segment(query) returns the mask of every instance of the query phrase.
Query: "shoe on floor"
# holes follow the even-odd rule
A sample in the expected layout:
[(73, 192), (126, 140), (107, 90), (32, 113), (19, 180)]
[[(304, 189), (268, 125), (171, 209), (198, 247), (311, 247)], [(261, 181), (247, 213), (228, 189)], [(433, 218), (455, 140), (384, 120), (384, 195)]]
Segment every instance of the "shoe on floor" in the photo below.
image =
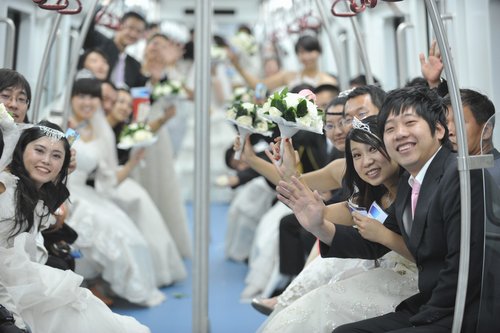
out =
[(254, 298), (251, 303), (252, 307), (256, 309), (259, 312), (267, 316), (268, 316), (273, 312), (274, 308), (267, 305), (259, 298)]

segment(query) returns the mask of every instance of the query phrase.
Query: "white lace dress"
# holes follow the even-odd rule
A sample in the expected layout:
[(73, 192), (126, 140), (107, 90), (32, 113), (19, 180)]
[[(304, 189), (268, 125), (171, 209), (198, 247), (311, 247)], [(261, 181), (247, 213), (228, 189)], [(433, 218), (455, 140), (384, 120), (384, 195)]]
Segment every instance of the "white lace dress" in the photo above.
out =
[[(147, 333), (151, 331), (131, 317), (118, 315), (113, 312), (87, 289), (79, 287), (83, 278), (69, 270), (65, 271), (43, 265), (43, 262), (36, 262), (36, 257), (41, 258), (37, 249), (37, 239), (40, 235), (36, 226), (29, 233), (25, 232), (9, 238), (12, 226), (12, 218), (15, 212), (15, 203), (14, 196), (16, 185), (16, 178), (9, 173), (1, 172), (0, 180), (6, 187), (6, 191), (0, 195), (0, 303), (15, 313), (16, 325), (23, 326), (23, 322), (30, 327), (32, 332), (67, 332), (70, 326), (70, 332), (83, 333)], [(43, 206), (40, 202), (35, 211), (40, 212)]]
[[(395, 307), (403, 300), (417, 293), (417, 274), (415, 265), (391, 251), (380, 260), (380, 267), (366, 270), (368, 266), (364, 267), (348, 261), (360, 261), (356, 259), (337, 259), (344, 261), (344, 268), (351, 266), (348, 271), (341, 273), (337, 272), (329, 283), (322, 285), (308, 292), (306, 287), (301, 297), (297, 298), (299, 292), (292, 297), (295, 301), (288, 300), (288, 306), (284, 307), (287, 303), (287, 299), (282, 299), (276, 309), (260, 328), (258, 332), (322, 332), (329, 333), (340, 325), (370, 318), (394, 311)], [(329, 265), (338, 261), (323, 261)], [(314, 274), (308, 277), (314, 279)]]
[(133, 303), (148, 306), (153, 306), (162, 302), (165, 298), (164, 294), (157, 288), (156, 274), (148, 244), (132, 220), (113, 202), (94, 188), (85, 184), (87, 179), (97, 168), (96, 179), (96, 188), (100, 188), (100, 170), (105, 168), (99, 164), (103, 159), (99, 157), (102, 151), (99, 140), (87, 141), (77, 140), (73, 146), (77, 152), (77, 169), (70, 175), (68, 183), (71, 194), (70, 216), (66, 222), (76, 230), (79, 236), (75, 243), (84, 256), (76, 261), (76, 270), (86, 278), (93, 278), (99, 275), (110, 284), (111, 289), (118, 295)]

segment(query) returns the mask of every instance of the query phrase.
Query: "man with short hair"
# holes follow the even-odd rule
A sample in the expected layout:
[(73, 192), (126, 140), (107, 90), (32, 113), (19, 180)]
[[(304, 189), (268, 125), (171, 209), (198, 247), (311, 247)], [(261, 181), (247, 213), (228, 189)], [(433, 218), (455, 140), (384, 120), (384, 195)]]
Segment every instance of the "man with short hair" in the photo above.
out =
[(113, 38), (109, 39), (101, 33), (95, 30), (93, 26), (90, 29), (84, 44), (84, 49), (99, 48), (107, 55), (110, 67), (110, 71), (108, 77), (116, 87), (121, 88), (125, 85), (131, 88), (145, 85), (148, 78), (141, 74), (141, 64), (134, 58), (125, 52), (127, 46), (135, 44), (142, 36), (146, 27), (146, 19), (136, 12), (131, 11), (124, 14), (120, 20), (120, 25)]
[[(451, 331), (457, 289), (460, 251), (461, 215), (460, 180), (458, 172), (456, 155), (451, 152), (442, 101), (436, 93), (425, 87), (409, 87), (392, 91), (388, 94), (379, 114), (379, 126), (384, 143), (391, 158), (407, 171), (401, 176), (395, 201), (389, 210), (384, 225), (391, 230), (401, 234), (418, 267), (418, 293), (399, 304), (394, 312), (370, 319), (341, 326), (334, 330), (335, 333), (354, 332), (437, 332), (447, 333)], [(377, 259), (389, 251), (385, 246), (364, 239), (355, 228), (334, 224), (323, 219), (321, 214), (308, 215), (307, 211), (297, 206), (294, 211), (302, 225), (321, 240), (321, 254), (326, 257)], [(479, 307), (479, 298), (481, 290), (484, 224), (484, 205), (481, 171), (473, 169), (470, 173), (471, 215), (473, 219), (470, 228), (470, 264), (462, 332), (475, 332)]]

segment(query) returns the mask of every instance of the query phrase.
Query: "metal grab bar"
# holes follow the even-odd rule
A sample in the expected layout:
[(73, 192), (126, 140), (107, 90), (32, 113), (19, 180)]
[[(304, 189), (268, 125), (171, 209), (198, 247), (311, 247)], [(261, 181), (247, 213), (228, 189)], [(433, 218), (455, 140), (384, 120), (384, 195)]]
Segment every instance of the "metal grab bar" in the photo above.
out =
[(58, 0), (56, 4), (46, 4), (46, 1), (39, 2), (38, 5), (39, 8), (50, 10), (61, 10), (67, 8), (69, 4), (69, 0)]
[(16, 28), (14, 23), (12, 19), (8, 18), (0, 18), (0, 23), (6, 23), (7, 27), (7, 42), (5, 47), (5, 51), (4, 66), (2, 67), (13, 69), (14, 57), (14, 53), (15, 49), (14, 47)]
[(470, 183), (468, 147), (462, 105), (456, 73), (452, 58), (449, 52), (449, 44), (445, 33), (442, 19), (438, 11), (437, 6), (434, 0), (425, 0), (425, 4), (432, 23), (443, 61), (445, 71), (448, 81), (448, 86), (453, 112), (455, 119), (458, 148), (458, 168), (460, 180), (461, 206), (461, 234), (459, 272), (453, 324), (451, 332), (460, 333), (463, 319), (467, 289), (470, 254)]
[(210, 122), (208, 109), (210, 104), (210, 57), (204, 56), (210, 53), (212, 17), (212, 0), (197, 0), (195, 10), (196, 21), (195, 28), (195, 68), (197, 87), (195, 91), (195, 191), (194, 207), (195, 211), (194, 231), (195, 241), (195, 248), (193, 262), (193, 294), (192, 333), (210, 333), (208, 313), (208, 290), (209, 272), (208, 268), (209, 256), (209, 236), (210, 226), (209, 211), (210, 197), (209, 193), (210, 139)]
[(62, 16), (58, 14), (55, 21), (53, 23), (45, 48), (40, 66), (38, 75), (37, 80), (36, 89), (33, 100), (33, 106), (32, 123), (38, 123), (39, 119), (39, 114), (41, 97), (42, 93), (42, 86), (45, 79), (46, 71), (49, 59), (49, 55), (52, 47), (56, 38)]
[(328, 23), (328, 19), (324, 5), (323, 0), (315, 0), (321, 18), (323, 22), (324, 27), (329, 40), (334, 57), (337, 66), (339, 81), (339, 87), (341, 91), (348, 89), (348, 84), (349, 78), (347, 72), (347, 65), (346, 58), (342, 56), (341, 50), (335, 39)]
[(406, 30), (410, 28), (414, 28), (413, 24), (409, 22), (403, 22), (399, 24), (396, 30), (396, 39), (398, 54), (398, 74), (399, 87), (403, 87), (405, 85), (408, 78), (407, 63), (407, 55), (406, 48), (404, 44), (405, 40), (405, 34)]
[(79, 37), (76, 42), (72, 50), (70, 66), (70, 71), (68, 75), (68, 85), (65, 92), (63, 100), (63, 117), (61, 127), (66, 131), (69, 116), (70, 108), (70, 98), (77, 70), (77, 66), (79, 57), (79, 51), (83, 45), (85, 38), (90, 27), (94, 12), (97, 6), (98, 0), (94, 0), (89, 7), (88, 11), (83, 23), (80, 33)]
[(77, 8), (71, 9), (65, 8), (57, 11), (61, 14), (73, 15), (78, 14), (80, 13), (82, 9), (82, 5), (80, 1), (81, 0), (76, 0), (77, 6)]

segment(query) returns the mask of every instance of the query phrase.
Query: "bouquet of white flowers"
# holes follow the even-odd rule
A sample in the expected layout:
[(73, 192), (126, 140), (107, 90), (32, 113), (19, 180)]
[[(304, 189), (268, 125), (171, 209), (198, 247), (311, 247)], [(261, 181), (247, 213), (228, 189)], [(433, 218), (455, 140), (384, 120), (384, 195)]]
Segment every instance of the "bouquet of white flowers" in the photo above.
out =
[(254, 102), (255, 93), (254, 90), (244, 86), (242, 87), (238, 87), (233, 90), (233, 94), (231, 100), (231, 104), (234, 104), (233, 105), (238, 102), (245, 103), (243, 102), (252, 103)]
[[(300, 130), (304, 130), (320, 134), (322, 133), (323, 125), (323, 111), (318, 108), (314, 103), (315, 95), (309, 90), (303, 90), (298, 93), (289, 93), (286, 87), (281, 92), (277, 92), (268, 98), (262, 107), (262, 117), (278, 124), (282, 139), (290, 138)], [(283, 151), (283, 139), (280, 150)]]
[(153, 135), (152, 131), (148, 125), (143, 123), (132, 123), (132, 124), (125, 126), (120, 134), (119, 139), (118, 148), (125, 149), (145, 147), (149, 146), (153, 144), (157, 141), (157, 137)]
[(182, 82), (174, 80), (166, 80), (155, 85), (152, 90), (152, 98), (155, 100), (162, 97), (171, 98), (179, 97), (180, 98), (187, 98), (187, 92), (183, 86)]
[(212, 44), (210, 54), (211, 52), (211, 59), (213, 63), (220, 63), (226, 61), (228, 57), (227, 52), (227, 51), (225, 48), (214, 45), (213, 46)]
[(240, 138), (240, 145), (241, 149), (235, 153), (235, 159), (239, 159), (243, 148), (246, 136), (251, 133), (257, 133), (266, 136), (271, 136), (272, 132), (271, 130), (274, 126), (274, 124), (261, 117), (260, 110), (261, 110), (256, 104), (245, 102), (235, 102), (226, 112), (226, 119), (231, 122), (237, 125)]
[(0, 120), (3, 124), (7, 125), (8, 124), (14, 124), (14, 119), (12, 115), (5, 107), (3, 103), (0, 103)]
[(245, 53), (252, 56), (258, 52), (258, 45), (256, 40), (254, 36), (251, 35), (246, 32), (241, 31), (236, 34), (236, 35), (232, 37), (230, 41), (232, 45), (233, 46), (239, 51), (243, 53)]

